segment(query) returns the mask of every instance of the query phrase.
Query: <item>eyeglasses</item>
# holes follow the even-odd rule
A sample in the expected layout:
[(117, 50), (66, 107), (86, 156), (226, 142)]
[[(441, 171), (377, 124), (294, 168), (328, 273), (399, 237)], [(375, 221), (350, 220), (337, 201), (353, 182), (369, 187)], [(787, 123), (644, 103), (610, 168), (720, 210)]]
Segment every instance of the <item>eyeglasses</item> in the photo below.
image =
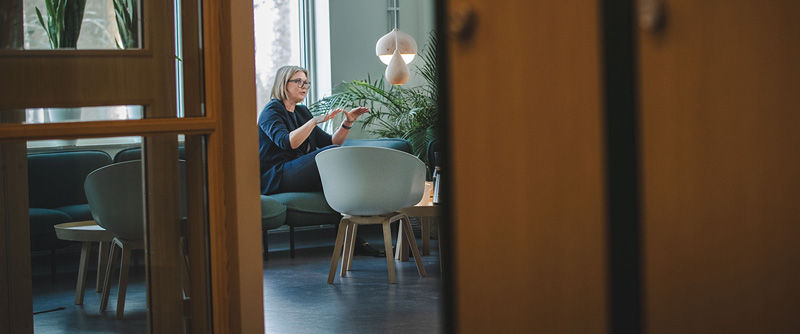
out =
[(304, 81), (301, 79), (294, 79), (292, 80), (287, 81), (290, 82), (295, 82), (301, 89), (306, 87), (310, 87), (311, 83), (310, 81)]

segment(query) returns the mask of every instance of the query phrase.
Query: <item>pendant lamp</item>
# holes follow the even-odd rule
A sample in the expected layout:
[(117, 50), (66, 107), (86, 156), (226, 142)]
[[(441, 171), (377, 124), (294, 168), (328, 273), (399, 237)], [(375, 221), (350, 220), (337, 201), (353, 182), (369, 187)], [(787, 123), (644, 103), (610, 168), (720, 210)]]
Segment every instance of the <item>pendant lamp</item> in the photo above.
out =
[(401, 85), (407, 82), (410, 74), (407, 64), (413, 60), (417, 51), (417, 46), (415, 40), (409, 35), (398, 30), (397, 25), (398, 20), (397, 15), (398, 9), (397, 4), (397, 0), (394, 0), (394, 29), (379, 39), (376, 45), (376, 53), (383, 63), (388, 65), (385, 71), (385, 77), (390, 84), (395, 85)]
[(395, 28), (393, 30), (380, 38), (376, 44), (376, 54), (384, 64), (388, 65), (393, 55), (395, 50), (399, 50), (401, 56), (406, 64), (410, 63), (414, 59), (417, 52), (417, 45), (413, 37)]
[(401, 85), (407, 82), (410, 76), (410, 72), (399, 51), (395, 50), (387, 67), (385, 71), (385, 76), (388, 82), (394, 85)]

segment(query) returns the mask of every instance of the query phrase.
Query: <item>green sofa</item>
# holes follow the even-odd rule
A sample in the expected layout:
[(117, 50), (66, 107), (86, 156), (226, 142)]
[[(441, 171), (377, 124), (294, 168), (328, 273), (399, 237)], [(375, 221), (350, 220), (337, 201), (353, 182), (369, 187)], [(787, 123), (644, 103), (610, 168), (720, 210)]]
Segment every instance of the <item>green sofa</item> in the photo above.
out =
[[(28, 155), (29, 175), (30, 226), (32, 251), (50, 250), (53, 272), (55, 267), (55, 251), (70, 244), (57, 238), (53, 226), (61, 223), (93, 219), (83, 189), (83, 184), (87, 175), (96, 169), (112, 163), (141, 159), (141, 147), (132, 147), (121, 150), (112, 158), (108, 153), (97, 150), (79, 150), (32, 154)], [(289, 226), (290, 234), (290, 256), (295, 257), (295, 227), (338, 224), (341, 215), (331, 209), (321, 192), (285, 193), (261, 196), (261, 220), (262, 224), (264, 259), (268, 260), (268, 246), (267, 231), (285, 225)], [(391, 148), (411, 153), (411, 145), (407, 140), (396, 138), (382, 139), (347, 139), (343, 146), (374, 146)], [(184, 150), (182, 145), (179, 149), (180, 158), (184, 157)]]
[(51, 276), (55, 277), (56, 259), (56, 251), (74, 243), (58, 239), (55, 232), (54, 226), (62, 223), (89, 220), (93, 220), (83, 188), (83, 184), (87, 175), (96, 169), (112, 163), (112, 158), (107, 152), (96, 150), (73, 150), (44, 153), (29, 154), (27, 158), (28, 162), (29, 227), (30, 231), (30, 243), (32, 252), (43, 251), (50, 251)]

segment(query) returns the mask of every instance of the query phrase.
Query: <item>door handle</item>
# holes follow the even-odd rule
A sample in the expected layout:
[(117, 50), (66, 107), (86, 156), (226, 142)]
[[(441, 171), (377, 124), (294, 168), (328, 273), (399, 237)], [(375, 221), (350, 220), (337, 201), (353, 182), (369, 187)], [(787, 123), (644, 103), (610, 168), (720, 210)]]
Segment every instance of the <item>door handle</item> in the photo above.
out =
[(653, 33), (658, 32), (663, 29), (666, 22), (666, 8), (663, 0), (638, 0), (639, 27), (643, 30)]
[(449, 16), (449, 29), (451, 34), (461, 40), (468, 40), (472, 35), (475, 29), (476, 21), (476, 16), (474, 8), (469, 3), (461, 3), (457, 4)]

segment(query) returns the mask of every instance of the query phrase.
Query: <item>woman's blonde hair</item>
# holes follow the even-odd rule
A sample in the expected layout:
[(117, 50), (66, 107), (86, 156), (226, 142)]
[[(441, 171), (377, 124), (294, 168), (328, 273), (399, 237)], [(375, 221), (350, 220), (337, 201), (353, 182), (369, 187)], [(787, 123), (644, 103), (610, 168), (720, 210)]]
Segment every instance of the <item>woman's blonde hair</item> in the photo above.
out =
[(284, 66), (278, 69), (276, 73), (275, 80), (271, 92), (271, 99), (277, 99), (282, 102), (288, 99), (286, 91), (286, 86), (291, 77), (298, 72), (303, 72), (308, 79), (309, 76), (308, 71), (301, 67), (300, 66), (288, 66)]

